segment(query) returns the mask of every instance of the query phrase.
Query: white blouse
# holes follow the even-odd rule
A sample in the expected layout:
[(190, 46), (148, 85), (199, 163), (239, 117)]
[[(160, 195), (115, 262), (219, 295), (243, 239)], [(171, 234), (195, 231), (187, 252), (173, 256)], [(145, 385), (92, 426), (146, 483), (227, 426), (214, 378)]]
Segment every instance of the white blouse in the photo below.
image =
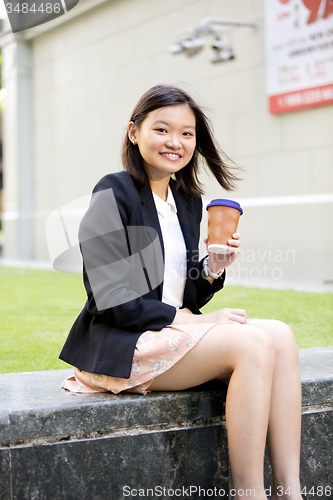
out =
[(168, 196), (166, 201), (163, 200), (153, 192), (153, 196), (159, 219), (164, 245), (165, 261), (163, 290), (162, 297), (162, 302), (166, 303), (175, 307), (181, 307), (183, 303), (183, 297), (185, 285), (187, 269), (187, 252), (185, 243), (177, 215), (177, 207), (170, 187), (168, 187)]

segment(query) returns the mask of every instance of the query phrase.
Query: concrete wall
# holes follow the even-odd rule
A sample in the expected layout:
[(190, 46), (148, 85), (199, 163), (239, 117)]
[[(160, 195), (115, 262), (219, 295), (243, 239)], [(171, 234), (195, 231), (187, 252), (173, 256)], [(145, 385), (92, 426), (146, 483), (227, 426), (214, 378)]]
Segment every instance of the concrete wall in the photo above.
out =
[[(332, 130), (333, 106), (328, 106), (277, 116), (268, 114), (265, 92), (264, 0), (171, 0), (167, 2), (152, 0), (110, 0), (31, 39), (33, 58), (33, 122), (34, 140), (35, 260), (46, 260), (48, 255), (44, 232), (45, 216), (60, 206), (89, 193), (99, 178), (109, 172), (121, 169), (120, 151), (123, 134), (132, 109), (137, 100), (145, 90), (157, 83), (180, 84), (208, 108), (221, 147), (239, 165), (244, 167), (243, 180), (235, 193), (225, 193), (214, 180), (203, 174), (202, 178), (207, 188), (206, 200), (216, 197), (232, 197), (241, 201), (245, 209), (240, 226), (243, 238), (243, 256), (232, 272), (235, 278), (318, 280), (333, 280), (333, 235), (329, 229), (333, 215), (332, 202), (327, 203), (321, 194), (333, 193), (333, 141)], [(174, 42), (177, 30), (198, 24), (207, 15), (257, 21), (259, 29), (237, 28), (233, 31), (236, 59), (222, 64), (211, 64), (209, 42), (202, 53), (192, 58), (170, 55), (166, 48)]]

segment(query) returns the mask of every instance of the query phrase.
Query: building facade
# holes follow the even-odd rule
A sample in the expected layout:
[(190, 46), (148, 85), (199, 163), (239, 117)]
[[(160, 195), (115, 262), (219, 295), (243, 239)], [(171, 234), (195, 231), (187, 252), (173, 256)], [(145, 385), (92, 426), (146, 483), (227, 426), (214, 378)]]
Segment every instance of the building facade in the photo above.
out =
[[(101, 176), (121, 169), (120, 153), (122, 141), (132, 109), (144, 91), (158, 83), (171, 83), (183, 87), (206, 108), (221, 148), (235, 163), (243, 168), (242, 179), (234, 193), (227, 193), (203, 171), (200, 177), (206, 188), (205, 202), (215, 198), (234, 198), (245, 208), (239, 227), (242, 237), (242, 254), (229, 272), (230, 279), (253, 281), (306, 280), (329, 284), (333, 282), (333, 233), (331, 227), (333, 215), (333, 105), (272, 116), (268, 110), (265, 83), (265, 21), (263, 0), (171, 0), (167, 2), (152, 0), (81, 0), (73, 10), (53, 21), (17, 34), (4, 30), (1, 37), (3, 59), (4, 191), (4, 212), (2, 216), (4, 236), (3, 258), (11, 260), (50, 261), (44, 222), (51, 213), (79, 198), (86, 197)], [(258, 27), (232, 28), (235, 59), (216, 64), (210, 62), (211, 54), (208, 46), (196, 56), (172, 55), (168, 51), (178, 31), (197, 24), (207, 16), (253, 21)], [(203, 215), (202, 239), (206, 234), (206, 214)]]

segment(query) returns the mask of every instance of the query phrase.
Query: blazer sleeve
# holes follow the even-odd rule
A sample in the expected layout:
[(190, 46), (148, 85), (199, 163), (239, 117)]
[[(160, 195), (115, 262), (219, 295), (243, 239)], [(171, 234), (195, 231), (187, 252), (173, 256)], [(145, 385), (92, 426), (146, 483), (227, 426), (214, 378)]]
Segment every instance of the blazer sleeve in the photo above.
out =
[[(79, 233), (79, 238), (84, 267), (83, 277), (88, 298), (86, 306), (89, 313), (105, 324), (134, 332), (142, 332), (148, 330), (159, 330), (172, 322), (176, 313), (176, 308), (161, 302), (153, 292), (147, 275), (144, 257), (142, 249), (150, 247), (154, 250), (154, 244), (158, 250), (157, 239), (157, 232), (152, 228), (134, 225), (132, 221), (138, 221), (132, 211), (140, 209), (140, 200), (131, 183), (127, 184), (123, 178), (119, 178), (115, 175), (110, 175), (102, 179), (94, 189), (90, 206), (81, 223)], [(150, 257), (154, 254), (152, 250)]]
[(197, 304), (199, 309), (201, 308), (211, 300), (216, 292), (220, 291), (223, 288), (226, 276), (226, 269), (219, 278), (210, 283), (206, 278), (202, 276), (202, 263), (206, 255), (197, 265), (200, 269), (200, 277), (196, 280), (197, 294)]

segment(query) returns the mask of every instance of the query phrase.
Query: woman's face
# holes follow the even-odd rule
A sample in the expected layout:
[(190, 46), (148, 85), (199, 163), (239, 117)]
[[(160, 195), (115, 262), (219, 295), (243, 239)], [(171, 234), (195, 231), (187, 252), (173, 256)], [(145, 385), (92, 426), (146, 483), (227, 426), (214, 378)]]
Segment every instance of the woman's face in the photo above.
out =
[(185, 167), (192, 158), (196, 145), (195, 127), (196, 123), (195, 116), (192, 110), (186, 103), (182, 105), (168, 106), (153, 111), (148, 114), (142, 123), (139, 130), (132, 126), (129, 127), (129, 136), (138, 146), (144, 161), (144, 165), (151, 181), (156, 181), (165, 178)]

